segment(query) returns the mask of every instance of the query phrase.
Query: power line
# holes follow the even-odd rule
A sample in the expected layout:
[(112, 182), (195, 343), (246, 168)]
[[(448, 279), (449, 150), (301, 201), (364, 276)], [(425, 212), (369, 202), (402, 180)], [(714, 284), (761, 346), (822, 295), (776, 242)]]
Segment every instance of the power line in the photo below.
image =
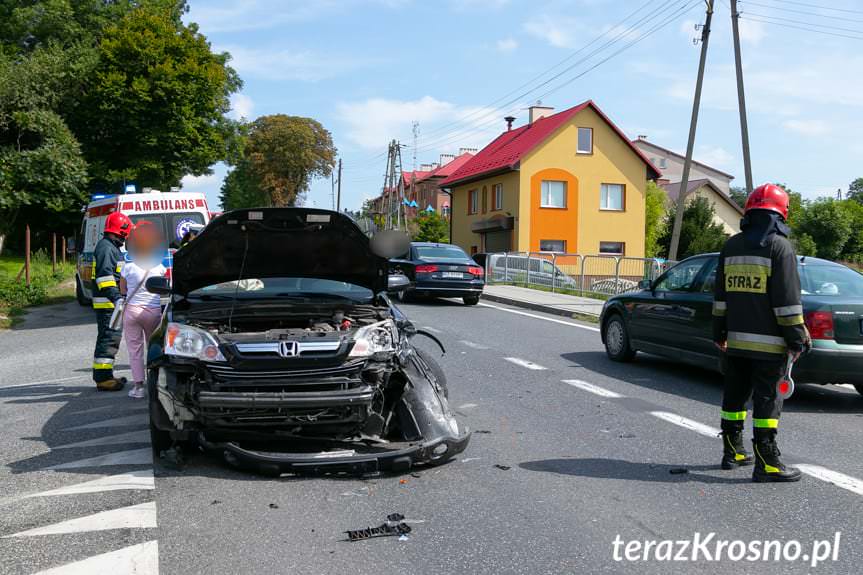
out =
[(784, 12), (805, 15), (834, 20), (838, 20), (848, 22), (854, 22), (863, 23), (863, 20), (852, 19), (846, 16), (827, 15), (809, 11), (799, 10), (782, 6), (782, 7), (771, 4), (767, 4), (749, 0), (745, 0), (744, 4), (752, 5), (767, 8), (780, 9)]
[(863, 40), (863, 35), (859, 36), (855, 36), (846, 34), (842, 34), (834, 32), (830, 32), (813, 28), (788, 24), (785, 24), (768, 19), (752, 17), (747, 15), (743, 15), (742, 18), (775, 26), (818, 33), (824, 35), (859, 40)]
[(863, 10), (856, 10), (850, 9), (838, 8), (815, 4), (803, 2), (788, 0), (783, 0), (782, 4), (788, 4), (806, 7), (840, 12), (856, 14), (863, 14)]
[(765, 14), (750, 12), (745, 12), (755, 17), (768, 18), (779, 21), (815, 27), (854, 33), (859, 33), (863, 34), (863, 30), (845, 28), (834, 26), (803, 21)]

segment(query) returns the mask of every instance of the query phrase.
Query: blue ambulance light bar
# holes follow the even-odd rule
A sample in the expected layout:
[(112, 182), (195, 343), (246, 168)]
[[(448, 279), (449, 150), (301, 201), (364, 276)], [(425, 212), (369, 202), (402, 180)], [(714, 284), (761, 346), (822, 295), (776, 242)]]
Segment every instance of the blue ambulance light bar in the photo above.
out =
[(115, 194), (92, 194), (90, 198), (91, 201), (101, 200), (109, 198), (115, 197)]
[(132, 193), (132, 194), (136, 193), (136, 188), (135, 184), (127, 184), (124, 189), (125, 193)]

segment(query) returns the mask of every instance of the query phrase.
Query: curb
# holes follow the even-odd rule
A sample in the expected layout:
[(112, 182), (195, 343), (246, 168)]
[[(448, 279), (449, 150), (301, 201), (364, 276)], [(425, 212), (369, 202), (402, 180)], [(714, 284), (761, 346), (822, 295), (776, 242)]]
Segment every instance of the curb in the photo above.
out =
[(482, 299), (495, 302), (555, 315), (577, 320), (592, 320), (598, 322), (600, 315), (587, 312), (574, 312), (536, 303), (489, 294), (484, 292), (482, 295)]

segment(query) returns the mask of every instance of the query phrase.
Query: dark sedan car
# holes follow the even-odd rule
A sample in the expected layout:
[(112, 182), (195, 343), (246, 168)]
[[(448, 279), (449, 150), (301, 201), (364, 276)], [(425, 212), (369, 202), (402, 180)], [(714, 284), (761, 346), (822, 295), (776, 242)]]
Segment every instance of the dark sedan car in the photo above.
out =
[(479, 301), (484, 285), (484, 269), (473, 260), (458, 246), (443, 243), (413, 242), (408, 253), (401, 259), (390, 260), (390, 269), (397, 273), (401, 273), (409, 277), (413, 284), (412, 289), (399, 292), (399, 298), (403, 301), (415, 295), (441, 297), (461, 297), (466, 305), (476, 305)]
[[(616, 295), (606, 303), (601, 317), (602, 341), (611, 360), (628, 361), (639, 351), (665, 356), (712, 369), (721, 369), (720, 354), (712, 340), (712, 301), (718, 254), (704, 254), (687, 259), (669, 270), (655, 281), (640, 283), (640, 291)], [(863, 275), (845, 266), (812, 257), (798, 257), (805, 320), (813, 340), (813, 351), (800, 360), (794, 369), (794, 379), (801, 383), (851, 383), (863, 395)]]

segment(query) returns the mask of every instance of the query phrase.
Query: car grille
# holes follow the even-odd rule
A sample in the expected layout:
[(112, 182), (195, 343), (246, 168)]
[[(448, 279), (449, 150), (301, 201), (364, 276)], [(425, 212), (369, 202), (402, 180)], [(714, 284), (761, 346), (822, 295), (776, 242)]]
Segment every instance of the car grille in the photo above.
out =
[(224, 391), (234, 390), (241, 391), (271, 391), (275, 390), (288, 391), (316, 391), (343, 390), (355, 387), (362, 383), (360, 373), (364, 365), (364, 360), (358, 360), (335, 366), (299, 369), (238, 369), (228, 365), (211, 364), (206, 367), (212, 379), (212, 389)]

